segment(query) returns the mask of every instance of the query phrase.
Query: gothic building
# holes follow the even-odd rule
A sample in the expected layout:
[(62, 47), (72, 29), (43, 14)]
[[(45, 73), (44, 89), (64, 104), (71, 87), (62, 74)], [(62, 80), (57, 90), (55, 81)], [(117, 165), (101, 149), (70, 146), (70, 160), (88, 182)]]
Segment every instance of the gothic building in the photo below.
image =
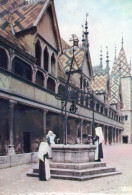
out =
[[(111, 74), (111, 86), (112, 94), (112, 99), (110, 100), (111, 104), (115, 104), (119, 98), (120, 96), (120, 102), (124, 101), (123, 102), (122, 111), (122, 114), (124, 118), (124, 130), (122, 135), (122, 139), (123, 143), (132, 143), (132, 101), (131, 96), (132, 98), (131, 91), (132, 85), (131, 68), (131, 64), (132, 63), (128, 64), (124, 48), (123, 43), (123, 37), (122, 39), (122, 43), (121, 48), (117, 59), (115, 54), (115, 57)], [(121, 89), (122, 91), (122, 98), (121, 95)], [(122, 90), (121, 88), (122, 86)]]
[[(105, 137), (105, 143), (117, 143), (121, 142), (121, 135), (123, 131), (123, 119), (120, 112), (120, 107), (118, 110), (107, 102), (110, 95), (110, 88), (109, 75), (107, 71), (101, 73), (105, 79), (105, 86), (94, 79), (95, 83), (93, 85), (94, 93), (94, 104), (86, 94), (90, 91), (92, 92), (92, 84), (94, 76), (90, 55), (88, 39), (88, 22), (85, 23), (85, 30), (83, 36), (82, 46), (78, 46), (77, 42), (73, 50), (60, 36), (53, 0), (34, 1), (18, 0), (2, 0), (0, 3), (0, 155), (27, 153), (37, 151), (40, 141), (51, 128), (60, 139), (60, 143), (64, 143), (64, 117), (63, 102), (57, 97), (64, 92), (71, 64), (72, 64), (71, 76), (68, 90), (76, 92), (76, 99), (74, 102), (77, 108), (76, 114), (69, 111), (72, 104), (72, 99), (69, 99), (67, 106), (68, 128), (68, 143), (75, 143), (78, 136), (82, 142), (83, 134), (91, 134), (93, 117), (94, 112), (94, 126), (102, 126)], [(103, 96), (95, 88), (99, 86), (103, 88)], [(78, 91), (82, 91), (81, 95)], [(74, 60), (73, 58), (74, 51)]]

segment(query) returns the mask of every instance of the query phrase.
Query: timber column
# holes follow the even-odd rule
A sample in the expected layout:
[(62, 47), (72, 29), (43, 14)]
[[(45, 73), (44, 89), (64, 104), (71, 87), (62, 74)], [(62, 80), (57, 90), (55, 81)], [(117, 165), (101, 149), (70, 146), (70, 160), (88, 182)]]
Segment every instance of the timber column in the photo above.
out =
[(12, 155), (15, 154), (14, 143), (14, 133), (13, 128), (14, 130), (14, 107), (16, 103), (17, 105), (17, 102), (13, 100), (10, 100), (9, 103), (9, 140), (8, 151), (8, 155)]
[(46, 123), (47, 119), (46, 121), (47, 115), (48, 110), (47, 109), (43, 109), (43, 126), (44, 138), (46, 135), (46, 127), (47, 129)]

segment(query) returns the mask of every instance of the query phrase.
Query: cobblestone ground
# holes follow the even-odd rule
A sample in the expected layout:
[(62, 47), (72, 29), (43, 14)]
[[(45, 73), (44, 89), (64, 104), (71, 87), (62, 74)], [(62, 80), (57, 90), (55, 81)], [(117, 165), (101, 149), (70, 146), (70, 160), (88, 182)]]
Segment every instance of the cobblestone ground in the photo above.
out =
[(51, 179), (45, 182), (41, 180), (40, 182), (38, 178), (28, 177), (27, 178), (26, 174), (32, 165), (23, 165), (5, 169), (0, 169), (0, 195), (27, 195), (57, 195), (70, 195), (75, 194), (79, 195), (86, 194), (126, 194), (132, 194), (132, 144), (119, 144), (121, 145), (104, 146), (104, 157), (103, 162), (107, 162), (107, 165), (116, 167), (117, 170), (123, 173), (120, 175), (110, 176), (81, 182), (79, 181), (59, 180), (55, 179)]

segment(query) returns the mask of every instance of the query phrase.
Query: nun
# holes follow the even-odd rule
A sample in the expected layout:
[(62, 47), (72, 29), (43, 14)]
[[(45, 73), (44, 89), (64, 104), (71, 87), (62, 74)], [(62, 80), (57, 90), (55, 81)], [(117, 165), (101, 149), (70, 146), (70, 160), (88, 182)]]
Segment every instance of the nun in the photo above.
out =
[(47, 135), (46, 136), (48, 144), (48, 152), (49, 158), (52, 158), (52, 144), (53, 146), (56, 142), (56, 135), (52, 132), (54, 131), (49, 130)]
[(103, 158), (103, 154), (102, 143), (104, 141), (104, 137), (102, 131), (102, 127), (98, 127), (96, 128), (95, 129), (95, 136), (93, 136), (91, 137), (96, 147), (95, 154), (95, 161), (97, 161), (97, 162), (101, 161), (101, 158)]
[(38, 152), (39, 164), (39, 178), (41, 181), (45, 181), (50, 179), (50, 169), (48, 159), (48, 144), (45, 142), (41, 142), (39, 148)]

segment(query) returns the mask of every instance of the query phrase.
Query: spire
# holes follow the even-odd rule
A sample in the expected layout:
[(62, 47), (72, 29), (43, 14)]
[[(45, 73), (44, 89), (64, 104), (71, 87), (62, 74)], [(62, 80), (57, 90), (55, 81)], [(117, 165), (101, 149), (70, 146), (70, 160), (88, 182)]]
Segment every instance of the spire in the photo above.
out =
[(82, 24), (82, 30), (83, 28), (82, 35), (82, 44), (84, 47), (84, 40), (85, 42), (84, 33), (84, 26)]
[(100, 56), (100, 66), (102, 70), (103, 65), (102, 61), (103, 59), (102, 55), (103, 57), (102, 52), (102, 47), (101, 45)]
[(123, 48), (123, 42), (124, 44), (123, 36), (123, 32), (122, 35), (122, 39), (121, 44), (121, 48)]
[(85, 38), (84, 45), (85, 47), (89, 47), (88, 38), (88, 33), (89, 35), (88, 28), (88, 24), (87, 20), (88, 14), (87, 12), (86, 16), (85, 29), (85, 33), (84, 31)]
[(116, 43), (115, 46), (115, 58), (114, 58), (116, 61)]
[(109, 58), (108, 51), (108, 47), (106, 45), (106, 51), (107, 49), (106, 54), (106, 68), (109, 74)]

